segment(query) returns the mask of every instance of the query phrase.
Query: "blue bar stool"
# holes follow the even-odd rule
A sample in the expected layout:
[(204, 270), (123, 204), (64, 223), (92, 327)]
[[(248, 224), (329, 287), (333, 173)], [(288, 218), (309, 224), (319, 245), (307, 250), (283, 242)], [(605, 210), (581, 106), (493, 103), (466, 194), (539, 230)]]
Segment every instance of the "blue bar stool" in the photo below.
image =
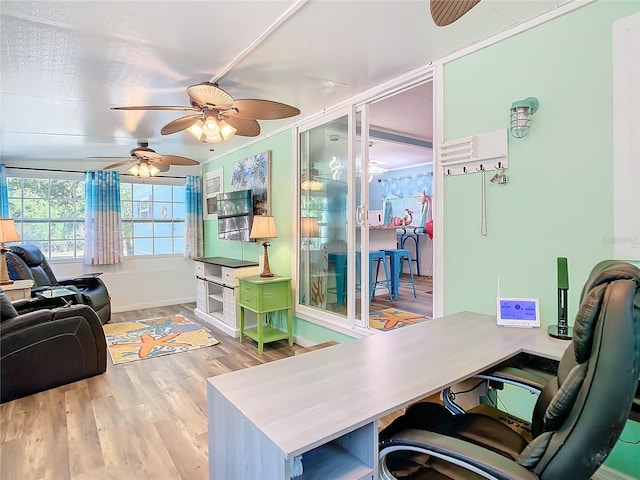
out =
[[(390, 260), (390, 265), (393, 295), (396, 300), (398, 299), (399, 287), (399, 283), (411, 283), (413, 290), (413, 296), (417, 298), (415, 287), (412, 264), (410, 251), (406, 249), (398, 249), (388, 250), (384, 249), (385, 256), (389, 256)], [(407, 260), (409, 266), (410, 282), (400, 282), (400, 276), (402, 272), (404, 260)]]
[(328, 259), (329, 263), (333, 263), (334, 265), (336, 277), (336, 283), (335, 292), (331, 289), (327, 289), (329, 293), (335, 293), (337, 299), (336, 302), (338, 306), (343, 306), (346, 294), (347, 274), (347, 253), (328, 253)]
[[(393, 301), (392, 294), (391, 277), (387, 265), (385, 252), (381, 250), (376, 251), (370, 251), (369, 256), (370, 260), (369, 275), (370, 283), (369, 281), (370, 301), (371, 302), (377, 288), (386, 288), (389, 294), (390, 301)], [(385, 275), (384, 281), (378, 279), (380, 264), (382, 261)], [(375, 278), (374, 275), (374, 262), (376, 263), (375, 268)]]

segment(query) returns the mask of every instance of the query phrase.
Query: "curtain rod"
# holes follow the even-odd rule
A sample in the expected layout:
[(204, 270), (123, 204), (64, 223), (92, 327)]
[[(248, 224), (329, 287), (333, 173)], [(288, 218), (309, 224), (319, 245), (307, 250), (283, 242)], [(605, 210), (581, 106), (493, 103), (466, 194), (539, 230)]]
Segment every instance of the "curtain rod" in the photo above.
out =
[[(51, 169), (45, 168), (21, 167), (11, 166), (6, 166), (7, 169), (27, 170), (34, 171), (56, 172), (65, 173), (79, 173), (83, 174), (86, 173), (86, 170), (83, 171), (73, 170)], [(162, 178), (183, 179), (187, 178), (183, 176), (159, 176), (157, 177), (147, 177), (150, 178)], [(128, 176), (136, 178), (142, 178), (131, 174), (122, 174), (120, 175)]]

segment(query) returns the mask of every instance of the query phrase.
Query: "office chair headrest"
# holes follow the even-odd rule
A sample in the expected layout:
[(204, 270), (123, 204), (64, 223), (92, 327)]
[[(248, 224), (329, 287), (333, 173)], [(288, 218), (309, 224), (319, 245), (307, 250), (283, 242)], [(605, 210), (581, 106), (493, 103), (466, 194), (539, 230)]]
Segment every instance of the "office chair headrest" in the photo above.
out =
[[(605, 293), (609, 284), (618, 280), (627, 280), (636, 282), (636, 296), (640, 290), (640, 269), (626, 262), (611, 260), (598, 263), (593, 269), (582, 291), (580, 307), (574, 325), (573, 341), (576, 361), (580, 363), (584, 362), (589, 358), (595, 327)], [(635, 305), (636, 311), (640, 306), (640, 299)], [(635, 314), (640, 316), (640, 311)]]
[(23, 245), (19, 246), (12, 246), (11, 251), (18, 255), (29, 267), (32, 267), (40, 265), (44, 262), (45, 259), (43, 254), (37, 246), (33, 245)]

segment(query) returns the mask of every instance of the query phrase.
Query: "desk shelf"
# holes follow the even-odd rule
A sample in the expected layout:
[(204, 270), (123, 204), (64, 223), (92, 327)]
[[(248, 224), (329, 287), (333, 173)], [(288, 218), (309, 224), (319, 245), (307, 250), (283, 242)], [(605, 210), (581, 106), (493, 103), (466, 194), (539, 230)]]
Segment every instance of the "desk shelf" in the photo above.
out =
[(360, 480), (373, 478), (373, 469), (357, 458), (345, 449), (334, 443), (329, 443), (313, 450), (303, 455), (303, 475), (295, 478), (301, 480), (324, 480), (328, 479), (337, 480)]

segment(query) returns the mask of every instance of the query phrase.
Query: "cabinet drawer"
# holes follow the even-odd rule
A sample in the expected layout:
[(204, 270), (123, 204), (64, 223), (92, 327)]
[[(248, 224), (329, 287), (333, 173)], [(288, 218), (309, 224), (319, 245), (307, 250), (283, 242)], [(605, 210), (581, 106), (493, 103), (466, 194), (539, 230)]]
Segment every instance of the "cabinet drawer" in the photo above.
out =
[(195, 275), (200, 277), (204, 277), (204, 264), (201, 262), (194, 262), (195, 270)]
[(251, 294), (247, 293), (242, 293), (241, 291), (239, 303), (244, 306), (255, 311), (259, 309), (260, 305), (259, 299), (258, 295)]
[(226, 267), (222, 267), (222, 280), (225, 285), (231, 286), (235, 286), (236, 283), (234, 269)]

